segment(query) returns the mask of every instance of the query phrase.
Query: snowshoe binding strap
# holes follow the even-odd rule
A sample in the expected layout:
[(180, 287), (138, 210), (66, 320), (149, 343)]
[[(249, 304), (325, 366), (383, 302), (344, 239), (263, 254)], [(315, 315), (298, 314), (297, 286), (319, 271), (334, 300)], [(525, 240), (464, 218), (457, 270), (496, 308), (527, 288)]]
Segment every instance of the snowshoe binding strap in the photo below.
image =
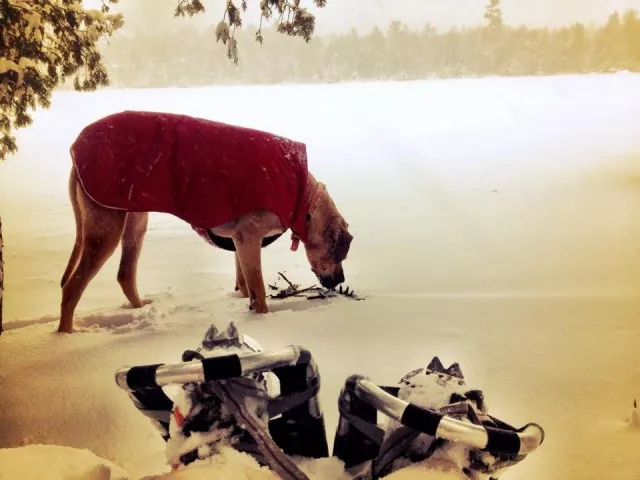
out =
[(269, 435), (263, 430), (261, 426), (252, 415), (248, 413), (244, 405), (243, 396), (238, 392), (234, 391), (233, 386), (229, 383), (222, 381), (211, 385), (214, 391), (225, 403), (230, 409), (238, 424), (242, 425), (250, 433), (270, 468), (285, 480), (309, 480), (305, 473), (287, 456), (283, 452)]

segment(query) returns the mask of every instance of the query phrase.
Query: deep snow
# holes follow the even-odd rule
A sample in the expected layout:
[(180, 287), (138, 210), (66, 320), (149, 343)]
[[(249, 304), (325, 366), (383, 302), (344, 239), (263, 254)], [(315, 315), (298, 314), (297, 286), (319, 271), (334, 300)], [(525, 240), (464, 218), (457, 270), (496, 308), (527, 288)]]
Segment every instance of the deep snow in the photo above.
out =
[[(518, 427), (532, 420), (544, 426), (547, 437), (541, 448), (506, 474), (504, 479), (640, 479), (640, 431), (627, 423), (635, 397), (640, 397), (640, 98), (640, 75), (620, 74), (535, 78), (440, 80), (422, 82), (152, 90), (104, 90), (89, 94), (57, 92), (50, 110), (37, 112), (34, 125), (17, 133), (21, 152), (0, 166), (0, 205), (6, 244), (5, 332), (0, 339), (0, 448), (42, 443), (85, 448), (140, 476), (164, 471), (163, 441), (112, 380), (115, 370), (124, 365), (178, 361), (183, 350), (195, 346), (210, 323), (233, 321), (267, 348), (298, 343), (311, 349), (322, 374), (321, 399), (331, 446), (337, 420), (337, 395), (348, 374), (361, 373), (381, 384), (395, 384), (407, 371), (424, 366), (436, 354), (447, 364), (458, 360), (469, 382), (484, 389), (491, 413)], [(68, 148), (82, 126), (104, 115), (126, 109), (151, 109), (191, 114), (268, 130), (307, 142), (311, 170), (327, 186), (356, 236), (345, 267), (348, 285), (370, 297), (362, 303), (340, 298), (319, 304), (305, 300), (271, 301), (272, 313), (260, 318), (247, 311), (247, 301), (232, 294), (234, 261), (227, 253), (211, 248), (178, 219), (154, 214), (140, 262), (140, 291), (155, 302), (139, 310), (121, 308), (125, 300), (115, 280), (118, 251), (85, 292), (75, 320), (82, 333), (57, 337), (59, 281), (73, 243), (74, 227), (67, 194)], [(314, 282), (302, 251), (291, 253), (286, 236), (262, 253), (267, 282), (283, 270), (299, 284)], [(11, 464), (1, 462), (0, 478), (12, 478)]]

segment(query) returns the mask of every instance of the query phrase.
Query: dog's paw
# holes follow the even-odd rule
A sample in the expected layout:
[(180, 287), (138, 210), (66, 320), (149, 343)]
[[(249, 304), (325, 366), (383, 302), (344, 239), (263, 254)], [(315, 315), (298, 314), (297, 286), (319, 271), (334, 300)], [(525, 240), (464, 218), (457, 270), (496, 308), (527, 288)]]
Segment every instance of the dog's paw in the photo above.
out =
[(235, 293), (236, 291), (240, 297), (244, 298), (248, 298), (249, 296), (248, 289), (247, 291), (246, 286), (240, 286), (237, 284), (236, 284), (234, 289)]
[(134, 302), (128, 302), (124, 304), (120, 305), (122, 309), (137, 309), (153, 303), (153, 299), (149, 298), (144, 299)]
[(141, 308), (154, 302), (153, 301), (153, 300), (149, 298), (145, 299), (142, 299), (139, 304), (133, 305), (131, 306), (134, 308)]
[(266, 302), (260, 302), (255, 299), (252, 299), (249, 306), (249, 309), (259, 314), (265, 314), (269, 312), (269, 310), (266, 304)]

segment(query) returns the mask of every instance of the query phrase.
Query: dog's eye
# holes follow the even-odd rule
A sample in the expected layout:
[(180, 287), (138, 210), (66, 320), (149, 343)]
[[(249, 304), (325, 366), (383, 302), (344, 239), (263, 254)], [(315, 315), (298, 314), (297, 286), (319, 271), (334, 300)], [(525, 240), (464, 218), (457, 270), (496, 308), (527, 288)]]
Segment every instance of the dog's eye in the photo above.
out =
[(306, 216), (306, 220), (308, 223), (311, 219), (311, 216), (312, 215), (308, 214)]

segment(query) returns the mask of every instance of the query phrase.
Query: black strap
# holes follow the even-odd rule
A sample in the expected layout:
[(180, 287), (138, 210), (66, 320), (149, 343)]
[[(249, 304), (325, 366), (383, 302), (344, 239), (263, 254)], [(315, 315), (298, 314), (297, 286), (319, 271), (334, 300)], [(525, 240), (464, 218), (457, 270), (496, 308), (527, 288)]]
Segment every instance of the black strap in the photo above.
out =
[(269, 402), (268, 411), (270, 418), (272, 418), (301, 404), (309, 400), (317, 395), (320, 387), (318, 382), (313, 388), (309, 388), (303, 391), (290, 394), (275, 399)]
[(373, 478), (376, 479), (389, 473), (388, 469), (391, 463), (406, 453), (412, 443), (421, 433), (408, 427), (403, 426), (393, 432), (382, 444), (378, 454), (373, 460), (372, 467)]
[(516, 432), (499, 429), (491, 427), (485, 426), (488, 436), (488, 441), (485, 450), (494, 453), (499, 453), (509, 455), (514, 455), (518, 454), (521, 446), (519, 437)]
[(341, 417), (347, 421), (350, 427), (354, 427), (378, 445), (383, 444), (384, 434), (383, 429), (376, 425), (370, 423), (350, 413), (339, 408)]
[(132, 390), (136, 390), (150, 388), (155, 388), (159, 385), (156, 384), (155, 376), (157, 368), (164, 364), (153, 364), (155, 365), (139, 366), (134, 366), (128, 370), (126, 377), (127, 386)]
[[(214, 234), (210, 228), (206, 230), (208, 236), (211, 243), (220, 248), (229, 251), (236, 251), (234, 242), (233, 242), (232, 238), (224, 237)], [(278, 234), (266, 237), (264, 237), (262, 241), (261, 248), (265, 248), (277, 240), (281, 236), (286, 232), (283, 232)]]
[(400, 422), (404, 425), (432, 436), (435, 436), (440, 422), (443, 417), (441, 414), (420, 407), (413, 404), (409, 403), (404, 411)]
[(224, 380), (243, 376), (242, 368), (239, 356), (236, 354), (222, 356), (206, 358), (201, 360), (204, 374), (204, 381), (206, 382), (220, 380)]
[(171, 412), (164, 410), (157, 410), (139, 409), (144, 415), (152, 419), (168, 424), (170, 421)]

